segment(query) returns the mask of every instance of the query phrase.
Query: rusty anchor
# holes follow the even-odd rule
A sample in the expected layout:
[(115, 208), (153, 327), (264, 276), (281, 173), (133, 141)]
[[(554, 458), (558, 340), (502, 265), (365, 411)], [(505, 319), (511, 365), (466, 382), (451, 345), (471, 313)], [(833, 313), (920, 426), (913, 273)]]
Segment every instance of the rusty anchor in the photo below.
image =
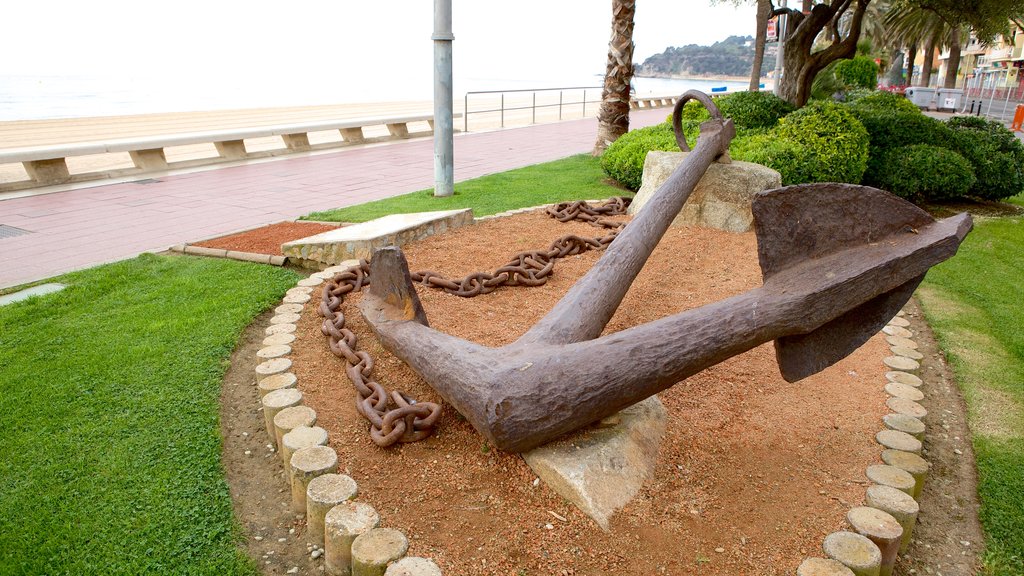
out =
[(681, 108), (690, 98), (703, 102), (713, 117), (702, 125), (695, 148), (608, 248), (591, 270), (579, 280), (553, 309), (515, 343), (491, 349), (432, 329), (414, 289), (403, 253), (396, 247), (381, 248), (371, 259), (372, 286), (359, 307), (385, 347), (408, 364), (464, 416), (494, 447), (511, 452), (525, 451), (619, 411), (721, 361), (774, 339), (781, 375), (790, 382), (815, 374), (851, 353), (873, 335), (905, 304), (930, 267), (952, 257), (973, 225), (965, 213), (937, 221), (917, 207), (883, 191), (861, 186), (828, 183), (785, 187), (758, 193), (752, 206), (764, 285), (733, 297), (599, 338), (632, 282), (711, 162), (726, 153), (735, 131), (706, 95), (691, 90), (682, 96), (672, 115), (677, 141), (686, 149), (680, 125)]

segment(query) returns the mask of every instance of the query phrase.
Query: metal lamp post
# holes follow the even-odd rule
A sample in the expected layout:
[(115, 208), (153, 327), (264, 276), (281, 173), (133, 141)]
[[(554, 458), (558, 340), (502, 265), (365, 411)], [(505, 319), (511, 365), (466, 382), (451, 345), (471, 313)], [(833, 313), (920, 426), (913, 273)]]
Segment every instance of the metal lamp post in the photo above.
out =
[(452, 44), (454, 37), (452, 33), (452, 7), (451, 0), (434, 0), (434, 31), (432, 37), (434, 45), (434, 167), (435, 180), (434, 197), (450, 197), (454, 193), (453, 184), (454, 177), (453, 162), (453, 101)]

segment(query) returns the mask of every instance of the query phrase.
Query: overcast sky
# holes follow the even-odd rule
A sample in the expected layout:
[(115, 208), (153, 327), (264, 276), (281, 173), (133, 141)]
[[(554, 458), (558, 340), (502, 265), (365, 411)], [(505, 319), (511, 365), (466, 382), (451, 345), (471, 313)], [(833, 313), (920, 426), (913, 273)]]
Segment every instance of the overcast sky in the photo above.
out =
[[(430, 76), (431, 67), (432, 0), (276, 0), (174, 0), (160, 3), (135, 0), (6, 0), (3, 10), (4, 24), (0, 39), (0, 74), (55, 75), (84, 74), (188, 75), (192, 77), (229, 74), (333, 74), (360, 77), (371, 70)], [(603, 71), (611, 20), (610, 0), (454, 0), (455, 74), (508, 76), (508, 71), (548, 76), (569, 70)], [(635, 31), (637, 62), (671, 45), (708, 44), (731, 35), (753, 34), (754, 7), (710, 6), (707, 0), (638, 0)]]

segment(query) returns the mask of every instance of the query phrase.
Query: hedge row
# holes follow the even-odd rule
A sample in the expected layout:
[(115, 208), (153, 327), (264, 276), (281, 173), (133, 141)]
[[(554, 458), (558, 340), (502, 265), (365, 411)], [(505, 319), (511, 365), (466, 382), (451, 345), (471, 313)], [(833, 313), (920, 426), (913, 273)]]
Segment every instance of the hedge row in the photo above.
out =
[[(853, 90), (846, 94), (846, 102), (814, 101), (793, 113), (791, 105), (767, 92), (741, 92), (713, 98), (722, 112), (736, 123), (737, 135), (730, 147), (732, 158), (762, 164), (781, 172), (783, 185), (826, 181), (858, 183), (879, 187), (914, 201), (941, 200), (966, 196), (988, 199), (1001, 199), (1024, 192), (1024, 146), (1001, 124), (974, 117), (956, 117), (944, 122), (926, 116), (904, 97), (883, 91)], [(610, 146), (602, 159), (602, 167), (611, 176), (634, 191), (639, 188), (647, 150), (677, 150), (670, 122), (631, 132)], [(697, 102), (688, 103), (683, 109), (683, 127), (692, 146), (700, 124), (710, 116)]]

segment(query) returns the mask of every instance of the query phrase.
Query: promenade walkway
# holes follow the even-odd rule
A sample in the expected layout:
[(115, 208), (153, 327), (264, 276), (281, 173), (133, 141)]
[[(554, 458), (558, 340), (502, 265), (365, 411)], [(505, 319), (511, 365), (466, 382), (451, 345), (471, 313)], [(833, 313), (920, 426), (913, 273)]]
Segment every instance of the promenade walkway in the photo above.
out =
[[(0, 288), (9, 287), (104, 263), (133, 257), (142, 252), (164, 250), (171, 246), (289, 219), (314, 211), (345, 206), (433, 187), (433, 145), (431, 139), (420, 139), (213, 169), (116, 184), (95, 183), (75, 190), (0, 200), (0, 224), (24, 230), (30, 233), (11, 237), (0, 236)], [(584, 119), (483, 133), (460, 134), (455, 137), (455, 177), (459, 181), (590, 151), (596, 136), (596, 119)], [(664, 122), (668, 109), (632, 111), (631, 126), (635, 128)]]

